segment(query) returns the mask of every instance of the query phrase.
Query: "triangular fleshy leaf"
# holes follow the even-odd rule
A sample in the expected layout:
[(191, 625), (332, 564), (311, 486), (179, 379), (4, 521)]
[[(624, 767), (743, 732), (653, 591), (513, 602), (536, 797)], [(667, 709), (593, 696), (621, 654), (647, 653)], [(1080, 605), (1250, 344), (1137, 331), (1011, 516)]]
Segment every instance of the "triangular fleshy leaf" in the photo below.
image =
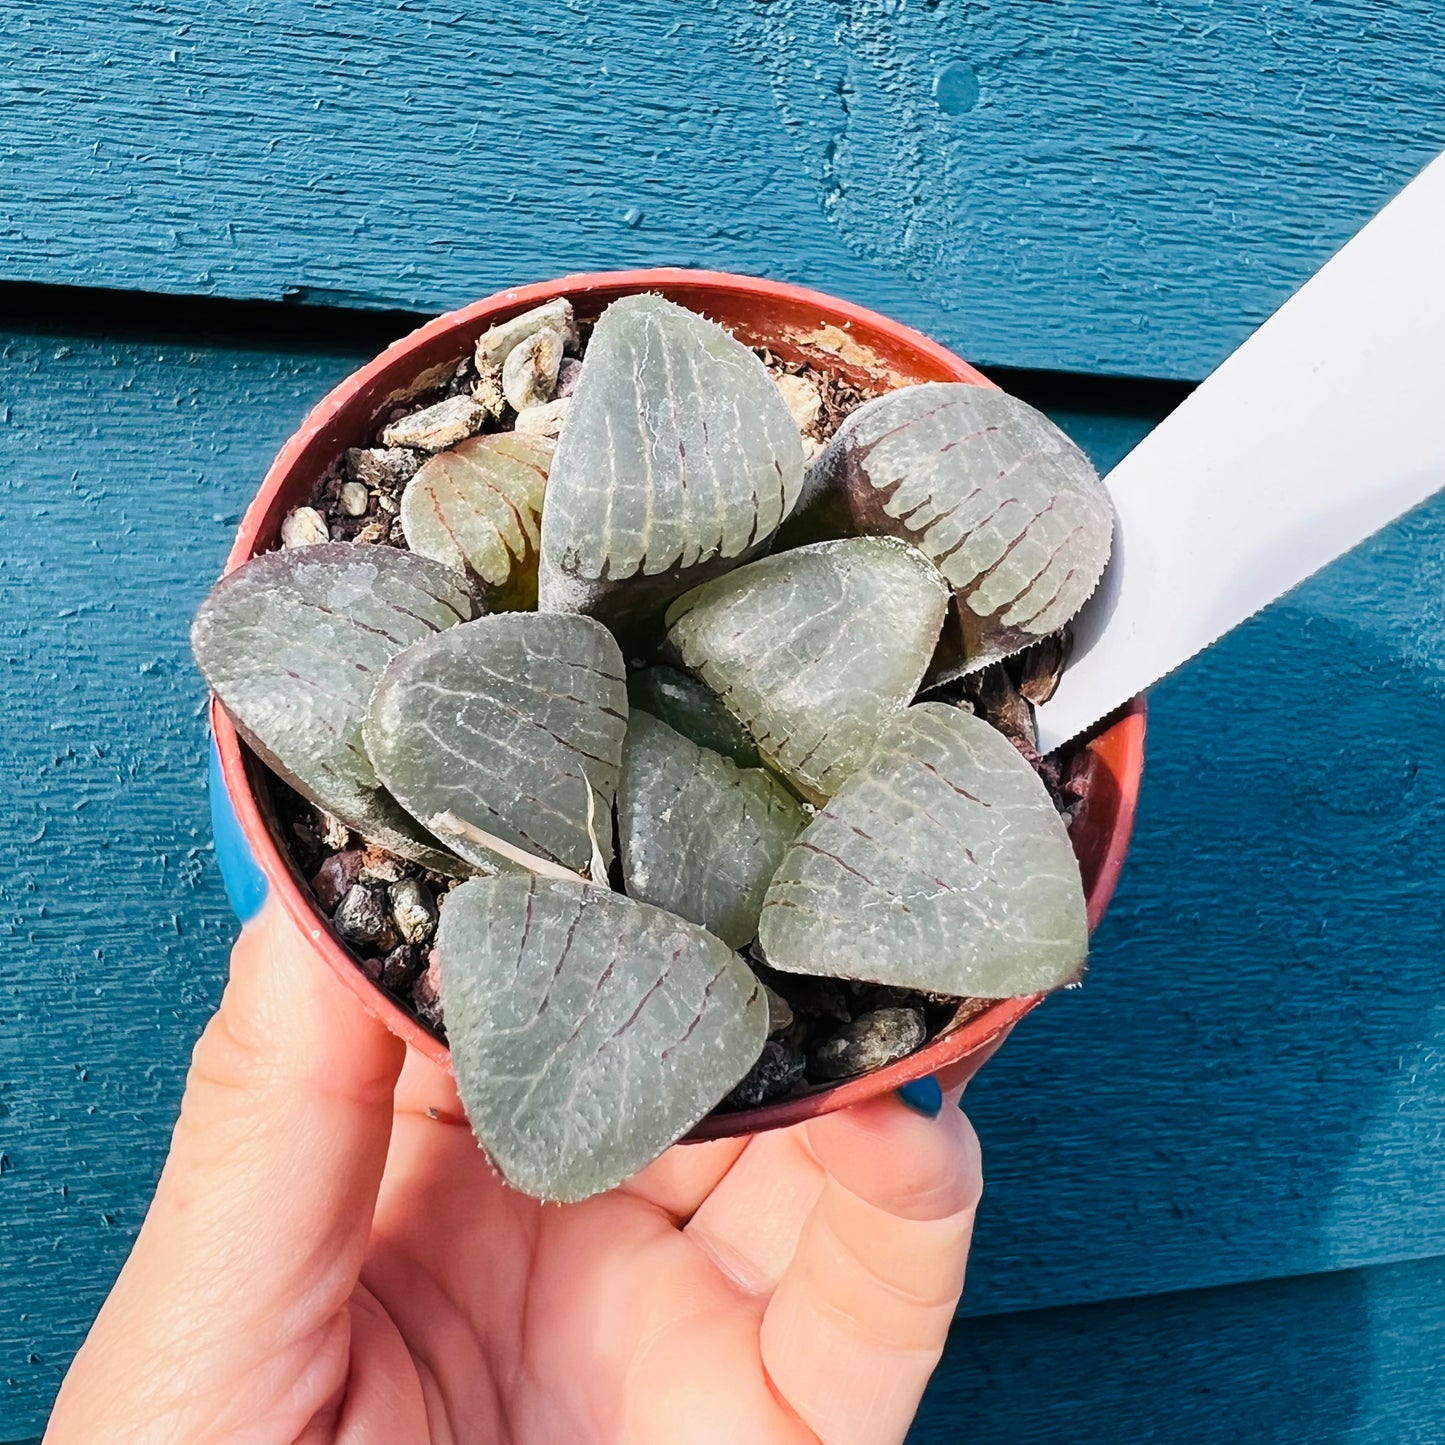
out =
[(373, 686), (390, 659), (405, 648), (477, 615), (463, 577), (434, 561), (388, 547), (327, 543), (261, 555), (220, 579), (200, 607), (191, 630), (191, 647), (203, 674), (240, 733), (263, 760), (299, 792), (371, 840), (438, 871), (469, 872), (385, 793), (363, 744), (363, 722)]
[(705, 681), (749, 731), (764, 759), (813, 803), (826, 799), (869, 754), (886, 724), (913, 698), (935, 648), (948, 603), (948, 588), (939, 573), (916, 549), (888, 538), (866, 537), (824, 543), (770, 556), (708, 583), (679, 599), (668, 612), (669, 640), (687, 667)]
[(410, 550), (442, 562), (479, 581), (491, 610), (522, 610), (535, 606), (540, 517), (553, 444), (541, 438), (499, 433), (474, 437), (428, 459), (407, 485), (401, 499), (400, 518)]
[[(606, 820), (612, 806), (628, 712), (623, 661), (615, 641), (602, 625), (586, 617), (512, 613), (487, 617), (431, 639), (395, 657), (377, 684), (365, 726), (366, 745), (377, 772), (398, 801), (420, 821), (457, 820), (576, 872), (588, 867), (593, 854), (588, 816)], [(446, 839), (462, 856), (480, 863), (496, 862), (494, 853), (449, 829)], [(609, 827), (602, 829), (604, 853), (611, 841)]]
[(803, 497), (782, 544), (855, 533), (892, 535), (913, 544), (938, 566), (958, 596), (964, 669), (971, 671), (1010, 654), (1063, 627), (1095, 589), (1110, 555), (1114, 515), (1106, 491), (1084, 453), (1042, 413), (1000, 390), (960, 383), (928, 383), (887, 393), (853, 411), (808, 470)]
[(697, 745), (648, 713), (634, 709), (630, 715), (617, 794), (617, 811), (622, 864), (627, 893), (702, 926), (738, 949), (754, 938), (765, 891), (788, 846), (808, 821), (805, 811), (781, 783), (760, 768), (740, 769), (731, 759)]
[(766, 1040), (768, 1012), (762, 987), (738, 955), (708, 932), (663, 911), (599, 888), (520, 874), (465, 883), (447, 896), (438, 936), (442, 1003), (458, 1088), (475, 1134), (509, 1184), (535, 1197), (570, 1203), (614, 1187), (649, 1163), (715, 1106), (749, 1070)]
[(1068, 834), (1040, 779), (1004, 736), (980, 719), (958, 708), (929, 702), (911, 707), (889, 727), (869, 761), (834, 796), (791, 847), (767, 891), (758, 938), (770, 966), (784, 971), (868, 981), (954, 996), (1007, 997), (1045, 991), (1077, 979), (1087, 956), (1087, 921), (1080, 875)]
[(595, 325), (552, 465), (541, 531), (540, 607), (548, 611), (579, 611), (629, 620), (655, 610), (677, 593), (754, 555), (766, 545), (795, 502), (802, 479), (802, 439), (775, 384), (756, 355), (715, 324), (656, 295), (635, 295), (613, 302)]
[(699, 746), (725, 755), (744, 768), (755, 768), (761, 765), (760, 755), (747, 732), (709, 688), (691, 675), (673, 668), (659, 665), (643, 669), (629, 677), (628, 692), (630, 706), (650, 713)]

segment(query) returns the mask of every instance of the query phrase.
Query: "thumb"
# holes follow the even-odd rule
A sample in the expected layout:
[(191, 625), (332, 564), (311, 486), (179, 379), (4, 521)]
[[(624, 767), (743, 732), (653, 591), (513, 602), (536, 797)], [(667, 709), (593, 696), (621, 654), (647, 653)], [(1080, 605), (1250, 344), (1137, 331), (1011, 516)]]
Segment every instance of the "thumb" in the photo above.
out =
[(273, 900), (240, 934), (222, 1003), (197, 1044), (167, 1162), (133, 1252), (62, 1389), (47, 1441), (233, 1438), (221, 1422), (233, 1412), (246, 1421), (247, 1437), (274, 1405), (277, 1436), (291, 1440), (343, 1385), (350, 1332), (346, 1307), (363, 1261), (390, 1135), (393, 1091), (405, 1050), (324, 967)]

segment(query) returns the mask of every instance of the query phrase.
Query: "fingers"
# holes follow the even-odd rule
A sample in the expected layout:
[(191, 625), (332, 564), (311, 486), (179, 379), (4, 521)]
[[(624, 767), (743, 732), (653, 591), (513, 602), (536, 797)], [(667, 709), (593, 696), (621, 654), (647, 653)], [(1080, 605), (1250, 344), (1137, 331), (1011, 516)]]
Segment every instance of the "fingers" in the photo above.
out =
[(688, 1239), (711, 1258), (715, 1265), (740, 1288), (751, 1294), (766, 1295), (773, 1290), (793, 1257), (803, 1225), (816, 1204), (823, 1187), (824, 1173), (806, 1142), (805, 1125), (757, 1136), (695, 1213), (684, 1231)]
[[(240, 935), (222, 1005), (197, 1044), (168, 1161), (146, 1229), (158, 1242), (163, 1229), (171, 1232), (156, 1256), (179, 1265), (183, 1248), (199, 1251), (213, 1279), (225, 1278), (240, 1287), (235, 1303), (262, 1318), (274, 1304), (309, 1297), (324, 1283), (323, 1297), (336, 1305), (351, 1295), (390, 1134), (393, 1089), (406, 1050), (310, 952), (277, 906), (270, 906)], [(259, 1280), (270, 1280), (270, 1300), (256, 1297)]]
[[(407, 1344), (388, 1314), (364, 1286), (358, 1286), (351, 1303), (351, 1363), (345, 1395), (331, 1421), (317, 1422), (316, 1445), (344, 1442), (348, 1445), (389, 1445), (430, 1439), (427, 1387)], [(296, 1445), (313, 1445), (308, 1434)]]
[(408, 1050), (396, 1086), (394, 1096), (394, 1111), (396, 1115), (417, 1115), (432, 1121), (456, 1126), (469, 1131), (470, 1125), (460, 1100), (453, 1075), (449, 1069), (427, 1058), (417, 1051)]
[[(133, 1415), (137, 1438), (162, 1439), (155, 1422), (165, 1420), (177, 1439), (224, 1438), (224, 1422), (238, 1413), (251, 1425), (275, 1408), (277, 1438), (293, 1438), (346, 1377), (347, 1308), (365, 1249), (390, 1130), (393, 1087), (405, 1050), (314, 956), (274, 903), (240, 935), (222, 1003), (196, 1047), (169, 1158), (135, 1248), (60, 1396), (52, 1440), (128, 1439), (115, 1424)], [(88, 1412), (98, 1396), (107, 1405), (104, 1431), (90, 1429)]]
[[(766, 1295), (773, 1291), (794, 1255), (800, 1233), (822, 1190), (824, 1173), (809, 1143), (806, 1125), (756, 1136), (694, 1213), (684, 1232), (738, 1287), (751, 1294)], [(967, 1074), (954, 1080), (922, 1079), (910, 1088), (923, 1091), (913, 1104), (931, 1117), (943, 1107), (957, 1108), (966, 1080), (978, 1066), (975, 1062)]]
[(675, 1223), (684, 1224), (731, 1172), (755, 1142), (744, 1137), (673, 1146), (655, 1161), (619, 1187), (619, 1191), (650, 1203), (671, 1217)]
[(825, 1445), (878, 1445), (903, 1439), (942, 1347), (958, 1300), (982, 1179), (977, 1138), (959, 1110), (947, 1106), (931, 1120), (890, 1098), (833, 1114), (804, 1126), (806, 1143), (824, 1176), (818, 1200), (763, 1318), (761, 1340), (764, 1362), (776, 1389)]

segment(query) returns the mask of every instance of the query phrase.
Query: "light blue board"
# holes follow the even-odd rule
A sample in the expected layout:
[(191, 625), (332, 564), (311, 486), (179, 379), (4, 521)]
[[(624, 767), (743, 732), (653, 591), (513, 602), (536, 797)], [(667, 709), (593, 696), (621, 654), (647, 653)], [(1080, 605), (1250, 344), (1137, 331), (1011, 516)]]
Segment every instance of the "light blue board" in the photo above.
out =
[(1428, 0), (1005, 0), (710, 0), (682, 7), (645, 0), (515, 0), (508, 6), (372, 0), (6, 0), (0, 29), (0, 277), (171, 292), (443, 309), (497, 288), (572, 270), (659, 263), (717, 266), (818, 285), (900, 316), (984, 363), (1197, 379), (1238, 343), (1445, 143), (1445, 8)]
[[(1144, 809), (1135, 854), (1085, 988), (1034, 1015), (977, 1084), (970, 1102), (988, 1150), (990, 1180), (967, 1308), (997, 1311), (1445, 1252), (1445, 1091), (1439, 993), (1442, 852), (1439, 661), (1445, 657), (1440, 508), (1404, 524), (1158, 692)], [(0, 640), (10, 679), (0, 721), (0, 1249), (0, 1440), (36, 1431), (61, 1372), (135, 1232), (162, 1156), (191, 1041), (217, 996), (231, 926), (208, 848), (201, 688), (184, 654), (187, 618), (219, 565), (240, 510), (282, 438), (356, 357), (251, 346), (12, 335), (0, 340)], [(1052, 410), (1107, 463), (1149, 425), (1148, 400), (1104, 412), (1088, 387), (1076, 406), (1054, 389)]]
[(1440, 1445), (1445, 1439), (1445, 1260), (1435, 1260), (957, 1323), (909, 1440), (909, 1445), (1311, 1445)]

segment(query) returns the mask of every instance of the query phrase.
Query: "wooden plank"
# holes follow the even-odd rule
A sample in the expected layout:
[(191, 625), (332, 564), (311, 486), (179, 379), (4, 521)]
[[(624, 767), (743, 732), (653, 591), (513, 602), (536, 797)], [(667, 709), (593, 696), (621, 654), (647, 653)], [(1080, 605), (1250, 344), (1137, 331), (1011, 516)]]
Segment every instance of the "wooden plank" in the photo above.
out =
[(87, 0), (9, 0), (0, 29), (0, 247), (6, 278), (188, 293), (438, 310), (540, 275), (623, 265), (686, 263), (768, 274), (833, 290), (899, 315), (983, 363), (1197, 379), (1206, 373), (1445, 142), (1445, 9), (1423, 2), (1270, 0), (1060, 0), (1047, 6), (974, 6), (958, 0), (734, 0), (683, 9), (654, 0), (518, 0), (506, 8), (411, 0), (382, 8), (359, 0), (175, 0), (95, 6)]
[(213, 862), (206, 797), (204, 692), (187, 655), (187, 619), (223, 559), (243, 506), (276, 449), (315, 397), (350, 365), (338, 358), (249, 351), (0, 337), (0, 635), (8, 673), (0, 736), (0, 1180), (0, 1440), (38, 1431), (62, 1372), (115, 1274), (144, 1213), (174, 1117), (191, 1044), (218, 997), (233, 924)]
[(967, 1309), (988, 1311), (1184, 1288), (1270, 1274), (1295, 1274), (1445, 1250), (1445, 1014), (1439, 984), (1445, 917), (1437, 880), (1445, 874), (1445, 758), (1439, 747), (1445, 636), (1445, 495), (1400, 522), (1222, 642), (1154, 691), (1141, 819), (1121, 890), (1099, 936), (1085, 987), (1050, 999), (981, 1076), (968, 1102), (988, 1152), (990, 1185)]
[[(1145, 805), (1135, 854), (1085, 989), (1054, 1000), (1024, 1025), (969, 1097), (988, 1150), (989, 1184), (967, 1308), (998, 1311), (1445, 1252), (1445, 1085), (1438, 986), (1445, 765), (1437, 745), (1445, 620), (1444, 508), (1408, 521), (1158, 691)], [(0, 728), (0, 1150), (0, 1440), (32, 1432), (140, 1221), (174, 1115), (188, 1046), (217, 997), (231, 928), (207, 844), (200, 685), (185, 654), (186, 624), (268, 459), (314, 398), (360, 358), (341, 351), (175, 339), (160, 343), (41, 333), (0, 338), (0, 631), (11, 680)], [(1053, 386), (1016, 376), (1107, 464), (1147, 429), (1170, 392)]]
[(1445, 1260), (1434, 1260), (956, 1323), (908, 1445), (1112, 1445), (1229, 1445), (1244, 1440), (1292, 1445), (1431, 1445), (1445, 1439)]

